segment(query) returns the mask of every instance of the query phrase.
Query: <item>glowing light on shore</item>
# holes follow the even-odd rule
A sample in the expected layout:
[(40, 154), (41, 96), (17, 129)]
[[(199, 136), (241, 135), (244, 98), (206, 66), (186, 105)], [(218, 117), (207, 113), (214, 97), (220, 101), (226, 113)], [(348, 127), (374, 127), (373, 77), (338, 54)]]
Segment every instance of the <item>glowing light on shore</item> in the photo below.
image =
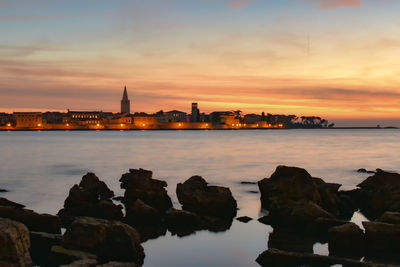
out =
[(11, 123), (9, 123), (8, 122), (7, 127), (11, 127)]
[(37, 124), (38, 127), (42, 127), (41, 126), (40, 122), (39, 124)]
[(100, 124), (96, 124), (97, 127), (100, 127)]
[(120, 126), (123, 127), (124, 127), (124, 124), (121, 123)]

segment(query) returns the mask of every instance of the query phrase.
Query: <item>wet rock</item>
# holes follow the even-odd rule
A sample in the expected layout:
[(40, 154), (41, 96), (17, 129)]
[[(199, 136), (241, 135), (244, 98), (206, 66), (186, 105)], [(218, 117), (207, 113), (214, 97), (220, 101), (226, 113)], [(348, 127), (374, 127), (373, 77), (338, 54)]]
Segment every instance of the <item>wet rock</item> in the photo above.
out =
[(342, 225), (333, 227), (329, 229), (329, 249), (330, 255), (337, 256), (343, 256), (352, 257), (360, 259), (364, 254), (365, 240), (363, 231), (354, 223), (348, 223)]
[(66, 265), (62, 265), (59, 267), (91, 267), (98, 266), (97, 264), (97, 260), (93, 259), (80, 259), (82, 260), (78, 260)]
[(141, 169), (130, 169), (128, 173), (123, 174), (120, 180), (122, 189), (125, 189), (124, 202), (126, 206), (130, 206), (138, 199), (142, 200), (143, 202), (152, 207), (163, 213), (172, 207), (172, 202), (166, 191), (167, 183), (164, 181), (152, 179), (152, 172), (147, 170)]
[(62, 246), (68, 249), (79, 250), (95, 254), (98, 258), (100, 262), (116, 261), (127, 262), (134, 262), (138, 264), (143, 264), (144, 254), (143, 248), (140, 243), (140, 237), (136, 230), (126, 224), (115, 221), (110, 221), (89, 217), (77, 217), (67, 230), (63, 237), (63, 241)]
[(243, 216), (241, 217), (235, 218), (239, 221), (245, 223), (247, 223), (253, 219), (247, 216)]
[[(76, 266), (95, 266), (97, 263), (97, 257), (93, 254), (77, 250), (67, 249), (61, 246), (52, 246), (49, 256), (44, 266), (48, 267), (69, 265)], [(90, 264), (88, 265), (82, 265), (84, 264)]]
[(176, 191), (179, 202), (183, 205), (183, 209), (197, 213), (201, 215), (219, 217), (233, 217), (236, 215), (237, 205), (236, 201), (233, 197), (229, 188), (217, 186), (209, 186), (203, 178), (199, 176), (193, 176), (183, 183), (178, 183)]
[(79, 185), (75, 185), (70, 189), (69, 194), (64, 203), (64, 208), (59, 211), (58, 215), (61, 219), (63, 227), (67, 227), (73, 221), (76, 216), (86, 216), (111, 220), (121, 220), (123, 216), (122, 211), (122, 205), (115, 205), (109, 198), (113, 197), (114, 193), (107, 186), (104, 182), (100, 181), (96, 175), (92, 173), (87, 173), (82, 179)]
[(6, 218), (20, 222), (26, 225), (30, 231), (44, 232), (48, 233), (59, 234), (61, 233), (61, 224), (59, 218), (55, 216), (47, 214), (38, 214), (31, 210), (9, 206), (0, 206), (0, 217)]
[(307, 233), (288, 228), (275, 227), (273, 232), (269, 236), (268, 244), (268, 248), (281, 249), (279, 250), (291, 251), (313, 253), (313, 245), (317, 242), (312, 236), (307, 234)]
[(400, 224), (400, 212), (385, 212), (381, 217), (376, 220), (376, 222), (381, 222), (391, 224)]
[(291, 267), (306, 266), (325, 267), (329, 267), (338, 264), (347, 267), (358, 267), (375, 266), (355, 260), (340, 258), (328, 256), (324, 256), (307, 253), (290, 252), (274, 249), (269, 249), (258, 256), (256, 260), (261, 266), (269, 267), (270, 266)]
[(30, 232), (30, 237), (31, 243), (30, 252), (34, 265), (43, 266), (41, 265), (45, 264), (50, 253), (51, 249), (52, 246), (61, 245), (62, 238), (61, 235), (57, 234), (52, 234), (40, 232)]
[(367, 173), (367, 170), (365, 168), (361, 168), (357, 170), (357, 172), (362, 173)]
[(139, 233), (141, 242), (146, 242), (147, 240), (154, 239), (158, 238), (158, 237), (166, 235), (167, 230), (167, 226), (163, 223), (159, 223), (153, 224), (155, 223), (151, 224), (143, 224), (135, 225), (134, 229)]
[(359, 196), (360, 200), (359, 200), (361, 207), (362, 212), (367, 215), (370, 219), (374, 219), (380, 216), (387, 211), (396, 212), (400, 212), (400, 174), (381, 171), (376, 173), (375, 175), (369, 177), (357, 186), (361, 187), (360, 188)]
[(168, 229), (173, 235), (177, 234), (179, 237), (189, 235), (198, 230), (204, 228), (204, 221), (195, 213), (183, 210), (171, 209), (171, 211), (167, 214), (166, 218), (166, 222)]
[(329, 218), (318, 218), (312, 222), (309, 226), (307, 232), (317, 237), (319, 242), (326, 243), (328, 239), (328, 232), (331, 227), (339, 226), (348, 223), (348, 221), (344, 220), (335, 219)]
[(161, 223), (162, 219), (162, 217), (158, 210), (146, 204), (142, 201), (138, 199), (134, 201), (130, 207), (126, 207), (126, 223), (131, 224), (129, 225), (148, 224), (152, 224)]
[(258, 194), (259, 192), (260, 191), (250, 190), (246, 192), (253, 194)]
[(20, 208), (24, 208), (25, 206), (21, 204), (11, 201), (5, 198), (0, 197), (0, 206), (6, 206)]
[(366, 256), (369, 258), (391, 259), (399, 261), (400, 259), (400, 225), (396, 224), (391, 224), (375, 222), (362, 222), (365, 229), (366, 249)]
[(4, 189), (0, 189), (0, 193), (10, 192), (8, 190)]
[(242, 181), (241, 183), (240, 181), (240, 184), (245, 185), (257, 185), (257, 182), (246, 181)]
[(204, 222), (204, 229), (206, 229), (212, 232), (224, 232), (230, 229), (231, 226), (233, 221), (233, 217), (217, 217), (205, 216), (201, 216), (201, 217)]
[(6, 219), (0, 218), (0, 266), (19, 267), (32, 266), (32, 261), (29, 252), (30, 243), (29, 232), (26, 226), (21, 223), (14, 221)]

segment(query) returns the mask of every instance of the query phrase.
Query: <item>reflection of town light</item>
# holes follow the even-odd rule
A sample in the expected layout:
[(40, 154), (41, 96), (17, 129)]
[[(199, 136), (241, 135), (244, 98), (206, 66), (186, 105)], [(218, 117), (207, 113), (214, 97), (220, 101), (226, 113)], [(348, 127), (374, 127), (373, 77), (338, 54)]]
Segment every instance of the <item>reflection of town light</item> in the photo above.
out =
[(40, 122), (39, 124), (37, 124), (38, 127), (42, 127), (41, 126)]
[(9, 123), (6, 125), (9, 127), (11, 127), (11, 124)]

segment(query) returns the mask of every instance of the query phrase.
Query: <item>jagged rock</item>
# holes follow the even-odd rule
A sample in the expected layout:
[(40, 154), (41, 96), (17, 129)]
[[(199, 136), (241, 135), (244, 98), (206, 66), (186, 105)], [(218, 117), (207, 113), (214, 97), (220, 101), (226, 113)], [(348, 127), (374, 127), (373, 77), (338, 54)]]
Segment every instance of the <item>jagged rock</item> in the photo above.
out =
[(0, 206), (0, 217), (6, 218), (20, 222), (26, 225), (30, 231), (44, 232), (48, 233), (59, 234), (61, 233), (61, 224), (59, 218), (55, 216), (47, 214), (38, 214), (31, 210), (9, 206)]
[(29, 252), (30, 243), (29, 232), (26, 226), (21, 223), (14, 221), (2, 218), (0, 218), (0, 266), (17, 267), (25, 267), (32, 266), (32, 261)]
[(229, 188), (217, 186), (208, 186), (207, 182), (200, 176), (193, 176), (183, 183), (178, 183), (176, 191), (179, 202), (183, 205), (183, 209), (197, 213), (201, 215), (219, 217), (233, 217), (236, 215), (237, 205), (236, 201), (233, 197)]
[(387, 211), (396, 212), (400, 212), (400, 174), (387, 172), (383, 171), (380, 171), (373, 175), (369, 177), (358, 185), (360, 189), (358, 197), (359, 199), (359, 203), (361, 206), (361, 211), (367, 216), (372, 219), (374, 219), (380, 216)]
[(329, 229), (329, 249), (330, 255), (337, 256), (344, 256), (357, 258), (361, 258), (364, 254), (365, 240), (363, 231), (354, 223), (348, 223), (342, 225), (333, 227)]
[(247, 223), (253, 219), (247, 216), (243, 216), (241, 217), (236, 218), (236, 220), (241, 221), (239, 222)]
[(362, 222), (365, 229), (366, 251), (366, 257), (370, 258), (393, 259), (399, 261), (400, 259), (400, 224), (391, 224), (375, 222)]
[[(72, 263), (72, 266), (95, 266), (97, 263), (97, 259), (96, 255), (81, 251), (77, 250), (67, 249), (61, 246), (52, 246), (49, 256), (46, 262), (45, 267), (68, 266)], [(81, 265), (86, 264), (88, 265)]]
[(205, 227), (202, 219), (196, 214), (192, 212), (181, 210), (171, 209), (171, 211), (167, 214), (166, 218), (166, 222), (168, 229), (172, 234), (176, 234), (179, 236), (185, 236), (190, 234)]
[(11, 201), (5, 198), (0, 197), (0, 206), (6, 206), (20, 208), (24, 208), (25, 206), (21, 204)]
[(376, 222), (381, 222), (391, 224), (400, 224), (400, 212), (385, 212), (382, 216), (377, 219)]
[(30, 252), (34, 265), (42, 266), (46, 261), (50, 253), (51, 249), (52, 246), (61, 245), (62, 239), (61, 235), (59, 234), (52, 234), (40, 232), (32, 232), (31, 230), (30, 234), (30, 238), (31, 242)]
[(146, 204), (142, 201), (139, 199), (135, 200), (130, 207), (126, 207), (126, 223), (131, 224), (129, 225), (148, 224), (154, 224), (161, 223), (162, 219), (162, 217), (158, 210)]
[(152, 179), (152, 172), (147, 170), (141, 169), (130, 169), (128, 173), (123, 174), (120, 180), (122, 189), (125, 189), (124, 199), (123, 201), (126, 206), (130, 206), (138, 199), (142, 200), (143, 202), (152, 207), (163, 213), (172, 207), (172, 203), (170, 198), (167, 193), (166, 189), (167, 183), (164, 181)]
[(140, 243), (140, 238), (136, 230), (126, 224), (116, 221), (110, 221), (89, 217), (77, 217), (64, 234), (62, 246), (68, 249), (79, 250), (95, 254), (98, 258), (100, 262), (116, 261), (127, 262), (134, 262), (138, 264), (143, 264), (144, 254), (143, 248)]
[(121, 209), (124, 208), (120, 205), (115, 205), (109, 198), (113, 197), (114, 193), (109, 189), (105, 183), (99, 180), (99, 178), (92, 173), (87, 173), (82, 179), (79, 185), (75, 185), (70, 189), (69, 194), (64, 203), (64, 208), (59, 211), (58, 214), (64, 227), (67, 227), (73, 221), (76, 216), (86, 216), (111, 220), (121, 220), (123, 216)]
[(321, 267), (328, 267), (333, 266), (337, 264), (347, 267), (371, 267), (377, 265), (362, 262), (355, 260), (326, 256), (317, 255), (309, 253), (305, 253), (291, 252), (274, 249), (269, 249), (258, 256), (256, 260), (261, 266), (269, 267), (269, 266), (292, 267), (304, 266)]

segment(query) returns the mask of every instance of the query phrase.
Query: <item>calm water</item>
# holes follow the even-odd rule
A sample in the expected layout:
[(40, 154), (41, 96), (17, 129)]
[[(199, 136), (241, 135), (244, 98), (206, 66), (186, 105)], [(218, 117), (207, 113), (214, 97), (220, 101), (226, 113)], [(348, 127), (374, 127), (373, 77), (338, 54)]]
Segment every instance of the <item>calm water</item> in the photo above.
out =
[[(118, 196), (122, 194), (118, 181), (122, 173), (127, 172), (129, 168), (143, 168), (152, 170), (155, 178), (167, 180), (168, 184), (168, 191), (176, 207), (180, 207), (175, 194), (176, 183), (184, 181), (193, 175), (201, 175), (210, 183), (229, 186), (238, 202), (239, 209), (238, 216), (246, 215), (257, 219), (260, 214), (259, 195), (247, 192), (258, 189), (256, 185), (240, 185), (240, 181), (257, 181), (270, 175), (277, 165), (281, 164), (304, 167), (314, 176), (323, 178), (327, 181), (343, 184), (343, 189), (350, 189), (367, 177), (355, 172), (355, 169), (363, 167), (369, 169), (381, 168), (387, 170), (400, 171), (400, 130), (283, 130), (279, 131), (257, 130), (241, 131), (183, 131), (81, 132), (0, 132), (0, 188), (6, 188), (12, 191), (1, 195), (37, 211), (55, 214), (61, 208), (70, 188), (88, 171), (94, 171)], [(268, 233), (273, 229), (255, 221), (245, 224), (235, 221), (230, 230), (223, 233), (211, 233), (205, 230), (184, 238), (168, 235), (144, 243), (146, 255), (145, 266), (184, 266), (258, 266), (255, 262), (256, 256), (267, 248)]]

